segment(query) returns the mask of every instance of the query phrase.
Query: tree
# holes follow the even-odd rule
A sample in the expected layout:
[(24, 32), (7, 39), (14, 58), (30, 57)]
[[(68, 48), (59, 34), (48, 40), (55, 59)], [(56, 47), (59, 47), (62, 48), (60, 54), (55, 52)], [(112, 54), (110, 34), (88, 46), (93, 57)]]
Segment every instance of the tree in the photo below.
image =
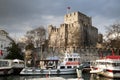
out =
[(120, 46), (120, 23), (116, 23), (115, 25), (115, 23), (111, 25), (107, 27), (106, 26), (107, 32), (105, 33), (107, 33), (106, 37), (107, 41), (111, 47), (118, 48), (120, 48), (119, 44)]
[[(45, 47), (48, 47), (44, 45), (47, 43), (45, 43), (46, 41), (46, 30), (44, 26), (39, 26), (39, 27), (30, 31), (27, 31), (26, 35), (27, 39), (26, 44), (27, 42), (26, 51), (28, 49), (33, 50), (33, 49), (36, 50), (36, 54), (40, 57), (42, 57), (43, 54), (42, 54)], [(35, 48), (36, 49), (34, 49), (34, 48)]]
[(7, 48), (8, 55), (4, 58), (9, 59), (19, 59), (23, 60), (24, 58), (20, 48), (19, 48), (18, 44), (17, 44), (14, 42), (13, 42), (9, 44), (11, 45), (11, 46)]
[(39, 47), (45, 42), (46, 38), (46, 29), (42, 26), (39, 27), (33, 30), (29, 31), (26, 33), (27, 41), (28, 45), (30, 43), (33, 43), (36, 48)]
[(34, 48), (34, 44), (30, 43), (25, 47), (25, 50), (33, 50)]

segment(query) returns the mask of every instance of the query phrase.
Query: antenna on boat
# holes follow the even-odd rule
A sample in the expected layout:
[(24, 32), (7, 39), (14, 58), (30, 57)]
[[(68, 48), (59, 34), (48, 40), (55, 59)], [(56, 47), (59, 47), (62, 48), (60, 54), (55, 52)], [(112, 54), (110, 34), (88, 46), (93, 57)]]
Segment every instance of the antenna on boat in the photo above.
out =
[(112, 50), (112, 55), (115, 55), (113, 48)]
[(100, 58), (103, 58), (103, 54), (100, 50)]

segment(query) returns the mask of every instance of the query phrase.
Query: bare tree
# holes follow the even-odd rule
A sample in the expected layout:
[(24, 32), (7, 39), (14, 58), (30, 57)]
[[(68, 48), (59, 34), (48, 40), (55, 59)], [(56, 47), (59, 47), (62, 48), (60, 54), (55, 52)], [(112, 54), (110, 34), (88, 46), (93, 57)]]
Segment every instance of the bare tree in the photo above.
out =
[(44, 26), (39, 26), (39, 27), (30, 31), (27, 31), (26, 35), (27, 39), (27, 45), (32, 43), (33, 44), (35, 49), (34, 50), (35, 54), (34, 52), (35, 55), (41, 57), (38, 59), (42, 59), (43, 58), (45, 54), (43, 54), (43, 50), (45, 49), (46, 35), (46, 30)]
[(44, 44), (44, 43), (46, 39), (46, 29), (42, 26), (39, 27), (33, 30), (29, 31), (26, 33), (26, 37), (28, 38), (27, 42), (29, 43), (33, 43), (35, 47), (39, 47)]
[(107, 31), (107, 37), (109, 38), (113, 37), (115, 39), (119, 39), (120, 35), (120, 23), (116, 23), (118, 24), (109, 25), (111, 26), (106, 27)]
[(107, 42), (109, 42), (109, 45), (116, 48), (120, 48), (119, 44), (120, 46), (120, 23), (116, 23), (116, 24), (111, 25), (105, 28), (108, 30), (106, 31), (107, 35), (106, 36)]

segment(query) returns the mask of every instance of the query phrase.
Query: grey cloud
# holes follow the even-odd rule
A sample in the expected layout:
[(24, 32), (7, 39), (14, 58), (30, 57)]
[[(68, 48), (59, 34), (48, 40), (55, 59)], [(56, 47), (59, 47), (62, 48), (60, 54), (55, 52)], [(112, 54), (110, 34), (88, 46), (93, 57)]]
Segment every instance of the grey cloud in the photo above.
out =
[[(63, 18), (67, 11), (66, 10), (69, 5), (71, 8), (71, 12), (78, 11), (82, 12), (89, 16), (96, 17), (94, 16), (99, 16), (107, 18), (108, 20), (111, 19), (120, 19), (120, 4), (119, 6), (120, 0), (0, 0), (0, 27), (1, 27), (13, 33), (14, 32), (19, 32), (21, 33), (25, 31), (24, 28), (26, 26), (31, 26), (26, 28), (33, 28), (37, 27), (37, 25), (45, 25), (51, 22), (51, 24), (56, 23), (62, 23), (56, 21), (60, 21), (62, 20), (57, 20), (58, 19), (57, 16), (60, 19), (61, 19), (62, 16)], [(42, 16), (55, 16), (53, 17), (57, 19), (53, 19), (53, 22), (52, 19), (50, 19), (45, 18)], [(52, 20), (51, 21), (47, 21), (50, 20)], [(101, 20), (100, 24), (102, 22)], [(27, 30), (29, 29), (25, 29)]]

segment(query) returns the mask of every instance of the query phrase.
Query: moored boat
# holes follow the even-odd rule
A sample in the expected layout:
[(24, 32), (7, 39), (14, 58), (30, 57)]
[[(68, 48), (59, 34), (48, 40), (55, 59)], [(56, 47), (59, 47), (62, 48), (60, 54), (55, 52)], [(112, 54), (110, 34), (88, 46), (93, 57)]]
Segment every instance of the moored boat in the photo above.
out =
[(24, 61), (23, 60), (15, 59), (13, 61), (13, 74), (19, 74), (24, 67)]
[(80, 63), (80, 57), (78, 53), (65, 53), (63, 58), (62, 56), (63, 59), (59, 60), (61, 59), (54, 59), (44, 60), (40, 60), (39, 64), (40, 63), (39, 65), (38, 63), (39, 67), (28, 67), (23, 69), (20, 73), (22, 75), (36, 75), (45, 74), (46, 76), (46, 74), (50, 75), (51, 74), (56, 74), (54, 75), (58, 74), (56, 75), (72, 74), (76, 74), (76, 68), (79, 67)]
[(90, 61), (84, 61), (86, 62), (82, 62), (80, 66), (81, 68), (82, 66), (82, 71), (85, 72), (89, 72), (90, 70)]
[(9, 75), (13, 73), (13, 68), (12, 70), (13, 65), (12, 64), (12, 60), (4, 59), (0, 59), (0, 75)]
[(114, 55), (114, 54), (113, 50), (112, 53), (113, 55), (107, 56), (101, 59), (95, 60), (97, 61), (93, 61), (93, 63), (91, 65), (91, 69), (90, 73), (94, 73), (102, 75), (107, 77), (116, 78), (120, 78), (120, 56)]

